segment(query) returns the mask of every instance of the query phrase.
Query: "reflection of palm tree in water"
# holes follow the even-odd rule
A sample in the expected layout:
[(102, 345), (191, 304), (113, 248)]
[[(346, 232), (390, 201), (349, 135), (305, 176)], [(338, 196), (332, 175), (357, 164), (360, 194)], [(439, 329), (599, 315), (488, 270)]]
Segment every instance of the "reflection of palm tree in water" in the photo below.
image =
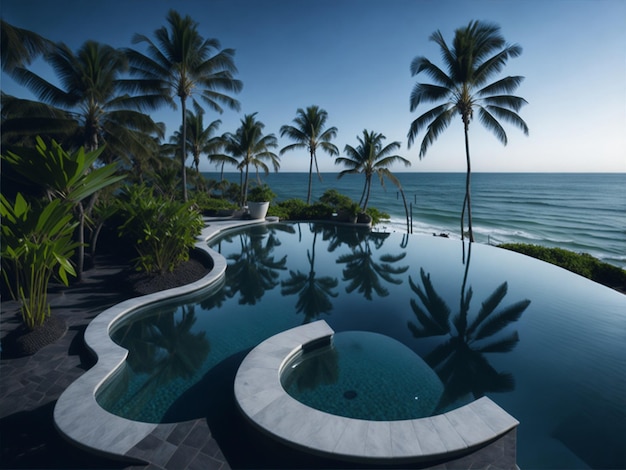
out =
[(264, 245), (263, 242), (265, 233), (256, 233), (252, 231), (239, 234), (241, 251), (228, 257), (233, 263), (229, 264), (226, 274), (226, 281), (230, 297), (234, 296), (237, 292), (241, 292), (240, 304), (254, 305), (260, 300), (267, 290), (271, 290), (279, 284), (277, 279), (279, 275), (277, 271), (286, 269), (286, 255), (279, 260), (275, 260), (272, 255), (273, 249), (281, 243), (271, 232)]
[(161, 387), (179, 378), (187, 380), (193, 378), (205, 360), (210, 350), (210, 345), (204, 331), (194, 333), (192, 330), (196, 320), (194, 305), (180, 306), (181, 313), (173, 311), (151, 316), (142, 321), (135, 321), (130, 324), (127, 331), (120, 332), (117, 336), (121, 345), (130, 350), (127, 362), (135, 374), (147, 374), (148, 376), (139, 389), (129, 399), (134, 409), (139, 410), (155, 397)]
[(337, 259), (337, 263), (346, 265), (343, 271), (344, 280), (350, 281), (345, 291), (349, 293), (357, 289), (359, 293), (363, 293), (366, 299), (371, 300), (373, 290), (380, 297), (388, 296), (389, 292), (381, 283), (381, 278), (387, 282), (398, 285), (403, 282), (392, 276), (401, 274), (407, 271), (409, 266), (394, 267), (393, 264), (398, 262), (406, 256), (406, 252), (396, 255), (385, 254), (380, 256), (378, 263), (374, 261), (370, 243), (372, 239), (376, 248), (378, 248), (383, 244), (385, 238), (376, 236), (379, 234), (371, 234), (372, 236), (359, 243), (350, 254), (342, 255)]
[(307, 249), (307, 257), (310, 267), (308, 274), (298, 271), (295, 272), (290, 269), (290, 278), (281, 282), (282, 289), (281, 294), (286, 295), (298, 294), (298, 301), (296, 304), (296, 310), (298, 313), (303, 312), (305, 316), (303, 323), (307, 323), (322, 313), (329, 313), (332, 309), (332, 304), (329, 297), (337, 297), (337, 293), (332, 290), (338, 286), (338, 279), (328, 276), (316, 277), (315, 266), (316, 242), (318, 233), (323, 229), (311, 226), (311, 229), (314, 233), (311, 251)]
[(459, 313), (450, 320), (451, 310), (443, 298), (438, 295), (432, 284), (430, 276), (421, 269), (420, 274), (423, 287), (416, 285), (409, 276), (410, 288), (419, 296), (421, 307), (415, 299), (411, 299), (411, 307), (420, 325), (408, 321), (408, 327), (415, 338), (448, 335), (448, 339), (433, 349), (424, 359), (436, 372), (446, 387), (438, 407), (439, 411), (443, 410), (458, 399), (468, 394), (478, 398), (489, 392), (502, 392), (514, 390), (513, 374), (496, 371), (483, 356), (483, 353), (504, 353), (512, 350), (520, 339), (516, 330), (502, 337), (490, 340), (495, 335), (503, 330), (510, 324), (518, 320), (530, 303), (530, 300), (520, 301), (496, 311), (508, 290), (507, 282), (502, 283), (482, 304), (476, 316), (468, 323), (468, 315), (473, 293), (471, 286), (466, 289), (466, 284), (470, 258), (468, 253), (460, 300)]

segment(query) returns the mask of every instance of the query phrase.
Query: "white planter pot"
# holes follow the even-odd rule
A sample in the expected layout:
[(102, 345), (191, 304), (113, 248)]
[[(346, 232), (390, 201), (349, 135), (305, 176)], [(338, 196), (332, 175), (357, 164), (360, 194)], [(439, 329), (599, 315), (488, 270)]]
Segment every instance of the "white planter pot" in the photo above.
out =
[(253, 219), (264, 219), (267, 213), (269, 206), (269, 202), (248, 202), (248, 206), (250, 217)]

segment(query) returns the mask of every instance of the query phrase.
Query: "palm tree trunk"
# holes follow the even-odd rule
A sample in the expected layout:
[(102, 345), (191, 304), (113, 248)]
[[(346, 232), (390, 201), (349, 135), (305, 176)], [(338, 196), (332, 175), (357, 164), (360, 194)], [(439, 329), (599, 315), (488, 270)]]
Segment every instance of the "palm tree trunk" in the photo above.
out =
[(371, 176), (367, 178), (366, 183), (367, 189), (364, 204), (363, 202), (363, 206), (362, 210), (364, 213), (366, 209), (369, 201), (369, 199), (371, 188)]
[(406, 198), (402, 187), (399, 187), (403, 202), (406, 216), (407, 228), (407, 233), (410, 233), (410, 224), (409, 211), (407, 205)]
[(310, 204), (312, 188), (312, 173), (314, 156), (313, 151), (311, 151), (310, 160), (309, 176), (308, 183), (307, 204), (307, 205)]
[(187, 190), (187, 182), (185, 162), (186, 158), (186, 98), (181, 96), (182, 120), (182, 152), (181, 156), (182, 172), (183, 198), (186, 203), (188, 199)]
[[(467, 165), (465, 201), (467, 206), (468, 226), (469, 238), (470, 242), (474, 242), (474, 239), (472, 225), (471, 198), (470, 186), (471, 180), (471, 167), (469, 147), (468, 129), (469, 123), (467, 122), (464, 127), (465, 138), (466, 158)], [(462, 240), (463, 238), (463, 232), (462, 234)]]
[(248, 186), (249, 174), (249, 166), (250, 165), (246, 164), (245, 169), (245, 177), (244, 182), (242, 187), (243, 197), (242, 204), (244, 207), (247, 203)]

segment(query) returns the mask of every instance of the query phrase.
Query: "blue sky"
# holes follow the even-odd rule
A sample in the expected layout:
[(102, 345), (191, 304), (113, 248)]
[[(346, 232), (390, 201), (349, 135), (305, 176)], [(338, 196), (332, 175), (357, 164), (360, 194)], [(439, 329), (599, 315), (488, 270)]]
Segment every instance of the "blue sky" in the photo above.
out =
[[(493, 0), (459, 1), (437, 0), (142, 0), (3, 0), (0, 7), (3, 19), (16, 26), (29, 29), (77, 50), (88, 38), (118, 47), (130, 47), (134, 32), (150, 36), (165, 23), (169, 9), (193, 16), (203, 37), (219, 39), (223, 48), (236, 48), (235, 61), (245, 88), (237, 97), (243, 106), (240, 113), (228, 110), (220, 116), (209, 111), (206, 120), (222, 119), (220, 132), (235, 131), (243, 114), (257, 112), (267, 132), (279, 135), (280, 126), (291, 123), (297, 110), (315, 104), (329, 111), (329, 124), (339, 129), (335, 143), (342, 152), (346, 144), (357, 145), (356, 137), (365, 129), (383, 133), (388, 141), (401, 141), (401, 154), (413, 162), (410, 171), (465, 171), (463, 131), (459, 118), (430, 148), (424, 160), (418, 157), (420, 139), (408, 150), (406, 137), (411, 121), (428, 107), (409, 112), (409, 95), (415, 82), (428, 81), (428, 77), (411, 77), (408, 66), (415, 56), (422, 55), (439, 64), (439, 48), (427, 38), (439, 29), (450, 44), (455, 30), (474, 19), (498, 23), (507, 42), (520, 44), (525, 52), (518, 58), (510, 60), (502, 75), (521, 75), (526, 77), (517, 93), (530, 103), (519, 112), (531, 130), (528, 138), (516, 128), (505, 125), (510, 143), (505, 147), (476, 120), (469, 129), (473, 171), (573, 172), (626, 172), (626, 0)], [(290, 151), (281, 158), (281, 171), (308, 171), (308, 155)], [(155, 120), (165, 122), (168, 135), (180, 126), (180, 112), (164, 108), (153, 114)], [(2, 91), (22, 97), (33, 97), (29, 92), (2, 75)], [(339, 171), (332, 158), (324, 154), (318, 155), (321, 171)], [(32, 70), (55, 81), (45, 63), (37, 61)], [(205, 161), (200, 168), (208, 172), (215, 169)], [(279, 138), (280, 148), (290, 142)]]

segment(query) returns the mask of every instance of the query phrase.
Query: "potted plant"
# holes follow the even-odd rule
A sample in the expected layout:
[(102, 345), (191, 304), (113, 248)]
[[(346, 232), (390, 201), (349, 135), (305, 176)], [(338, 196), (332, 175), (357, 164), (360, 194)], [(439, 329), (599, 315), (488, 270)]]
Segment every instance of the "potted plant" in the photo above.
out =
[(256, 186), (250, 189), (248, 196), (248, 210), (251, 219), (261, 219), (265, 218), (270, 202), (277, 196), (266, 183), (262, 185)]

